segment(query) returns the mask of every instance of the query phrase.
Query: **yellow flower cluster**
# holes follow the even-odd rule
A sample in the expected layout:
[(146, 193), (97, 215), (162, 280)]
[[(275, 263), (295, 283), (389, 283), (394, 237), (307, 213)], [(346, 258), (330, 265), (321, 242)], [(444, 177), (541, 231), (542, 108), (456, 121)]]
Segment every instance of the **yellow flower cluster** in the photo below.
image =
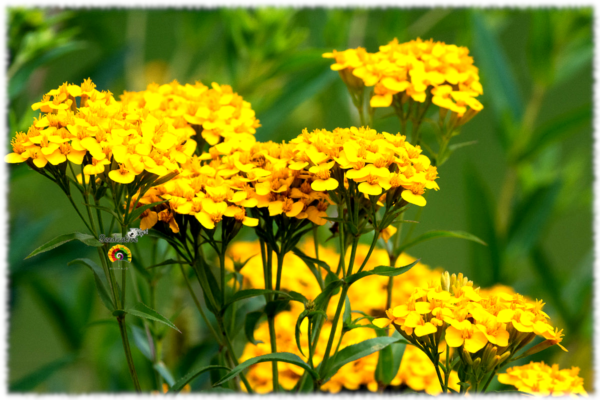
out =
[[(331, 132), (324, 130), (316, 130), (310, 133), (306, 130), (298, 137), (291, 142), (297, 146), (296, 163), (290, 168), (307, 169), (313, 180), (310, 186), (316, 191), (335, 190), (344, 178), (344, 184), (350, 180), (357, 184), (358, 190), (366, 196), (381, 196), (385, 190), (385, 197), (380, 198), (380, 203), (387, 199), (398, 202), (400, 198), (409, 203), (423, 206), (427, 203), (423, 195), (426, 189), (440, 189), (435, 181), (437, 177), (437, 168), (431, 165), (429, 158), (422, 154), (422, 149), (407, 142), (406, 137), (400, 134), (379, 133), (373, 129), (352, 127), (350, 128), (338, 128)], [(334, 173), (339, 169), (340, 174)]]
[[(442, 392), (432, 363), (408, 345), (398, 373), (391, 383), (394, 387), (405, 384), (414, 390), (424, 390), (432, 395)], [(355, 390), (364, 385), (371, 391), (377, 391), (377, 383), (374, 376), (378, 358), (376, 353), (346, 365), (321, 388), (330, 392), (338, 392), (343, 388)], [(292, 352), (305, 360), (308, 353), (307, 320), (301, 326), (301, 343), (304, 355), (299, 352), (295, 340), (295, 326), (297, 318), (304, 309), (300, 303), (290, 302), (291, 310), (278, 313), (275, 319), (277, 338), (277, 348), (279, 352)], [(364, 312), (383, 312), (386, 304), (388, 278), (374, 275), (361, 280), (361, 285), (349, 289), (348, 296), (353, 310), (360, 310)], [(231, 245), (229, 251), (228, 267), (232, 270), (233, 262), (242, 262), (254, 255), (241, 270), (245, 287), (264, 288), (264, 281), (259, 242), (236, 242)], [(321, 291), (316, 279), (301, 259), (293, 254), (287, 254), (285, 260), (286, 267), (282, 271), (281, 286), (283, 290), (300, 292), (310, 299), (316, 298)], [(422, 285), (434, 277), (438, 279), (442, 272), (438, 270), (433, 271), (423, 264), (418, 264), (400, 278), (394, 280), (394, 300), (403, 300), (408, 298), (414, 287)], [(260, 393), (272, 392), (272, 371), (270, 363), (262, 363), (253, 366), (249, 369), (247, 377), (253, 388)], [(255, 331), (255, 339), (264, 342), (257, 345), (247, 344), (240, 361), (271, 352), (268, 325), (266, 321), (259, 325)], [(302, 369), (286, 363), (278, 363), (279, 383), (286, 389), (292, 389), (303, 373)], [(340, 348), (376, 337), (375, 331), (366, 327), (350, 330), (344, 334)], [(322, 329), (321, 339), (317, 345), (314, 356), (314, 363), (322, 361), (331, 327), (331, 321), (326, 321)], [(390, 262), (385, 250), (376, 249), (365, 266), (365, 271)], [(331, 265), (336, 265), (339, 259), (339, 254), (329, 247), (319, 246), (319, 258)], [(362, 263), (368, 252), (368, 245), (359, 245), (356, 256), (356, 262)], [(314, 257), (314, 243), (308, 240), (300, 247), (308, 255)], [(332, 319), (339, 296), (333, 298), (327, 311), (330, 320)], [(398, 265), (406, 265), (416, 260), (408, 255), (402, 255), (398, 261)], [(454, 372), (451, 376), (451, 387), (457, 389), (458, 376)], [(335, 333), (338, 338), (341, 333), (341, 324)], [(372, 295), (363, 296), (367, 290)], [(358, 313), (352, 318), (359, 318)]]
[(167, 85), (150, 84), (144, 92), (125, 92), (121, 99), (133, 108), (143, 108), (149, 110), (159, 119), (180, 125), (191, 125), (209, 145), (213, 146), (233, 136), (244, 135), (254, 135), (260, 125), (250, 104), (232, 90), (231, 86), (212, 83), (211, 89), (200, 83), (181, 85), (176, 80)]
[[(192, 156), (182, 165), (179, 176), (147, 193), (139, 204), (149, 204), (162, 198), (169, 200), (168, 209), (161, 210), (167, 223), (173, 214), (194, 215), (206, 229), (212, 229), (224, 216), (234, 218), (250, 226), (257, 226), (258, 220), (247, 216), (247, 208), (267, 209), (269, 216), (285, 215), (290, 218), (307, 219), (318, 225), (326, 224), (327, 208), (332, 202), (328, 193), (337, 189), (343, 179), (345, 186), (350, 179), (364, 195), (380, 196), (380, 203), (395, 198), (421, 206), (426, 204), (424, 195), (426, 189), (437, 189), (437, 170), (422, 153), (419, 146), (413, 146), (400, 134), (379, 133), (370, 128), (336, 128), (333, 132), (323, 130), (305, 131), (289, 143), (256, 142), (253, 136), (238, 135), (214, 146), (198, 157)], [(143, 229), (153, 226), (160, 218), (156, 211), (147, 211), (142, 218)]]
[(439, 343), (444, 333), (445, 340), (451, 348), (458, 348), (460, 355), (465, 351), (482, 357), (481, 363), (489, 369), (508, 357), (511, 353), (524, 346), (539, 335), (547, 339), (540, 346), (557, 345), (566, 351), (560, 344), (562, 333), (550, 325), (548, 315), (542, 311), (543, 301), (528, 302), (519, 294), (511, 295), (504, 293), (483, 297), (470, 281), (461, 274), (457, 277), (445, 273), (441, 279), (441, 284), (432, 282), (425, 287), (419, 287), (415, 289), (407, 302), (386, 311), (387, 317), (374, 320), (375, 325), (383, 327), (393, 324), (400, 333), (411, 342), (424, 345), (434, 339), (433, 343)]
[(394, 96), (398, 95), (403, 104), (409, 98), (422, 104), (429, 97), (434, 104), (456, 113), (458, 117), (463, 117), (465, 113), (472, 114), (468, 118), (480, 111), (483, 107), (476, 97), (484, 92), (479, 81), (478, 68), (473, 65), (473, 60), (467, 48), (431, 40), (425, 41), (419, 39), (400, 44), (395, 38), (389, 43), (380, 47), (378, 53), (368, 53), (364, 48), (350, 49), (339, 52), (325, 53), (322, 57), (335, 59), (335, 63), (331, 66), (332, 70), (339, 71), (342, 78), (350, 88), (359, 88), (363, 86), (375, 86), (370, 102), (371, 107), (389, 107), (394, 102)]
[[(198, 157), (194, 156), (181, 166), (181, 173), (174, 179), (148, 192), (139, 203), (149, 204), (162, 198), (168, 200), (168, 208), (158, 212), (149, 210), (142, 218), (143, 229), (153, 226), (157, 221), (161, 212), (169, 215), (178, 214), (195, 216), (205, 229), (212, 229), (225, 217), (233, 218), (248, 226), (256, 226), (259, 219), (248, 217), (248, 209), (267, 209), (270, 216), (285, 215), (290, 218), (307, 219), (319, 225), (325, 224), (325, 211), (329, 205), (329, 198), (326, 192), (314, 192), (308, 182), (309, 176), (289, 167), (295, 154), (294, 145), (256, 142), (253, 136), (238, 135), (235, 139), (220, 143)], [(165, 208), (161, 204), (158, 209)]]
[(118, 102), (110, 92), (96, 91), (95, 84), (88, 79), (80, 85), (64, 84), (44, 96), (42, 101), (32, 105), (33, 110), (39, 110), (44, 114), (35, 119), (27, 133), (17, 133), (12, 141), (13, 153), (8, 154), (4, 159), (10, 163), (28, 162), (32, 167), (43, 169), (49, 164), (55, 166), (68, 161), (81, 166), (87, 182), (90, 176), (123, 184), (129, 184), (145, 172), (161, 176), (178, 171), (195, 152), (197, 145), (195, 124), (200, 124), (203, 135), (214, 145), (221, 140), (226, 142), (234, 137), (252, 138), (258, 123), (248, 103), (232, 92), (230, 87), (213, 84), (213, 89), (208, 89), (200, 83), (183, 86), (176, 82), (166, 85), (150, 85), (147, 91), (135, 93), (125, 93)]
[(570, 395), (573, 397), (580, 395), (587, 397), (587, 393), (584, 388), (583, 383), (583, 378), (579, 377), (579, 368), (575, 367), (559, 370), (559, 366), (555, 364), (551, 367), (547, 365), (543, 362), (532, 362), (526, 365), (508, 368), (506, 372), (498, 375), (499, 382), (508, 385), (515, 386), (518, 391), (538, 396), (565, 396)]

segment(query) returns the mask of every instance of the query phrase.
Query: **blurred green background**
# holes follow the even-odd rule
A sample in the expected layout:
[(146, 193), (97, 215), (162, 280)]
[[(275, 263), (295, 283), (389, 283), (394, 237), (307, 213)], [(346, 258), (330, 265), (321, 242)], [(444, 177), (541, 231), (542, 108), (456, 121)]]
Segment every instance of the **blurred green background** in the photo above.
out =
[[(362, 46), (372, 53), (395, 37), (401, 42), (421, 37), (469, 47), (481, 74), (484, 110), (467, 124), (453, 143), (477, 142), (458, 149), (439, 171), (440, 192), (432, 193), (416, 234), (432, 229), (465, 230), (486, 240), (488, 247), (451, 238), (422, 243), (410, 251), (427, 265), (464, 273), (481, 286), (503, 283), (532, 298), (543, 298), (554, 324), (565, 329), (568, 354), (553, 348), (532, 358), (581, 368), (587, 390), (592, 390), (592, 120), (592, 9), (583, 9), (271, 9), (152, 10), (100, 9), (62, 10), (13, 8), (8, 11), (9, 79), (9, 135), (26, 130), (34, 115), (29, 106), (47, 92), (65, 82), (79, 83), (90, 76), (100, 89), (119, 95), (124, 90), (142, 90), (149, 82), (166, 83), (170, 81), (229, 84), (251, 104), (263, 126), (256, 131), (258, 140), (288, 141), (304, 129), (345, 127), (360, 124), (345, 87), (322, 52)], [(116, 323), (101, 306), (89, 271), (66, 263), (81, 256), (96, 259), (91, 251), (74, 243), (32, 259), (23, 260), (35, 248), (59, 234), (86, 230), (58, 188), (23, 165), (11, 165), (9, 193), (10, 231), (10, 287), (9, 386), (13, 391), (70, 392), (132, 390)], [(165, 339), (165, 363), (178, 379), (190, 366), (208, 363), (218, 349), (210, 340), (180, 283), (180, 273), (167, 271), (158, 285), (158, 310), (169, 317), (183, 308), (175, 323), (185, 335), (169, 332)], [(152, 387), (152, 364), (147, 361), (140, 327), (133, 327), (134, 357), (140, 376), (148, 376), (141, 387)], [(400, 124), (393, 118), (375, 121), (375, 129), (397, 132)], [(194, 381), (193, 390), (210, 388), (207, 375)], [(243, 348), (243, 338), (238, 337), (237, 348)]]

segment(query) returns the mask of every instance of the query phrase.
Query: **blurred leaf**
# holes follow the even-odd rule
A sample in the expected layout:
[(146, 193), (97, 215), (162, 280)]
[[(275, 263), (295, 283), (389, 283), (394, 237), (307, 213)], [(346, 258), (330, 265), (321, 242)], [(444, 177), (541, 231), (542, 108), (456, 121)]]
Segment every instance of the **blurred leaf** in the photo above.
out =
[(172, 375), (166, 366), (161, 360), (153, 365), (153, 367), (162, 377), (167, 383), (171, 388), (175, 383), (175, 381)]
[(317, 69), (301, 79), (295, 79), (288, 83), (283, 91), (275, 103), (277, 105), (257, 116), (260, 120), (262, 127), (258, 132), (257, 139), (264, 140), (268, 138), (271, 140), (278, 140), (278, 135), (274, 133), (280, 125), (295, 109), (303, 103), (327, 88), (331, 82), (338, 78), (337, 74), (327, 69), (323, 70)]
[(553, 41), (554, 32), (550, 17), (551, 9), (541, 9), (536, 12), (531, 13), (531, 23), (528, 48), (527, 54), (531, 69), (532, 78), (538, 83), (545, 85), (549, 85), (553, 79), (554, 66), (555, 60), (553, 52), (555, 45)]
[(469, 233), (460, 231), (455, 231), (433, 230), (425, 233), (413, 240), (400, 246), (397, 250), (397, 255), (401, 254), (406, 250), (411, 247), (422, 242), (437, 238), (441, 238), (445, 237), (450, 238), (456, 238), (463, 239), (475, 242), (487, 246), (487, 244), (483, 241), (477, 237)]
[(153, 357), (149, 342), (148, 341), (147, 335), (145, 330), (133, 324), (129, 326), (131, 328), (132, 334), (133, 339), (136, 346), (140, 351), (148, 360), (153, 361)]
[(211, 365), (202, 367), (193, 371), (189, 373), (185, 376), (180, 379), (172, 385), (168, 392), (171, 393), (176, 393), (180, 391), (189, 383), (197, 377), (203, 373), (208, 371), (217, 369), (230, 370), (229, 368), (223, 366), (217, 365)]
[(92, 271), (94, 275), (94, 279), (98, 293), (102, 302), (107, 309), (111, 312), (115, 310), (115, 307), (109, 292), (107, 283), (104, 272), (96, 263), (91, 260), (86, 258), (72, 260), (68, 265), (81, 264), (88, 267)]
[(513, 123), (522, 120), (524, 105), (517, 82), (512, 71), (512, 67), (508, 60), (496, 35), (485, 21), (482, 11), (478, 10), (471, 10), (471, 21), (473, 32), (473, 51), (475, 55), (475, 61), (479, 68), (486, 92), (492, 94), (489, 99), (495, 109), (496, 113), (501, 119), (508, 116)]
[(233, 378), (245, 369), (253, 365), (264, 362), (271, 362), (273, 361), (289, 363), (301, 367), (307, 371), (316, 379), (318, 374), (306, 363), (301, 358), (295, 354), (283, 352), (284, 353), (278, 353), (266, 354), (249, 359), (235, 367), (213, 386), (219, 386)]
[(350, 285), (365, 277), (373, 275), (383, 276), (390, 277), (397, 276), (406, 272), (407, 272), (415, 265), (421, 260), (419, 259), (414, 262), (405, 266), (401, 267), (378, 266), (368, 271), (364, 271), (351, 275), (344, 280)]
[(27, 259), (39, 254), (46, 252), (62, 245), (72, 240), (78, 240), (85, 244), (89, 246), (97, 247), (101, 247), (104, 245), (93, 236), (88, 234), (79, 233), (77, 232), (75, 233), (67, 234), (59, 236), (55, 238), (34, 250), (31, 254), (30, 254), (24, 259)]
[(528, 147), (518, 157), (518, 162), (525, 162), (530, 160), (542, 150), (552, 144), (565, 139), (579, 129), (583, 127), (591, 126), (592, 118), (592, 112), (591, 103), (580, 108), (573, 110), (554, 119), (536, 130), (533, 137)]
[(252, 344), (256, 345), (264, 342), (254, 339), (254, 332), (258, 323), (260, 319), (264, 313), (263, 311), (257, 311), (255, 312), (251, 312), (246, 315), (245, 324), (245, 329), (244, 329), (247, 340)]
[(80, 321), (73, 318), (73, 311), (60, 295), (54, 290), (51, 287), (46, 281), (38, 279), (33, 279), (29, 282), (32, 287), (34, 295), (39, 298), (41, 307), (45, 309), (54, 326), (57, 330), (67, 347), (72, 350), (79, 350), (83, 341), (82, 329), (87, 323), (87, 321)]
[(288, 293), (281, 291), (262, 289), (247, 289), (236, 292), (233, 296), (232, 295), (222, 308), (221, 312), (223, 312), (230, 306), (234, 303), (238, 301), (254, 297), (270, 294), (274, 294), (281, 295), (285, 297), (290, 297)]
[(483, 181), (477, 172), (477, 168), (472, 164), (465, 167), (465, 202), (466, 206), (469, 231), (487, 243), (489, 247), (483, 247), (477, 243), (471, 244), (471, 268), (469, 274), (473, 276), (473, 280), (477, 282), (483, 287), (488, 286), (500, 281), (501, 261), (501, 253), (500, 242), (496, 232), (494, 213), (495, 207), (485, 186)]
[(9, 384), (9, 392), (31, 392), (39, 385), (51, 377), (54, 373), (71, 364), (77, 359), (76, 354), (69, 354), (69, 355), (47, 364), (33, 372), (13, 383)]
[(553, 211), (554, 206), (560, 191), (561, 183), (559, 180), (548, 186), (544, 187), (537, 190), (518, 204), (512, 214), (512, 219), (510, 228), (509, 228), (507, 249), (508, 248), (518, 252), (522, 251), (525, 252), (529, 250), (537, 243), (544, 228), (548, 223)]
[(155, 321), (162, 323), (181, 333), (181, 331), (168, 319), (149, 307), (139, 301), (133, 308), (129, 308), (125, 310), (127, 313), (137, 317)]
[(532, 249), (532, 263), (539, 280), (544, 283), (542, 286), (551, 300), (552, 305), (556, 308), (566, 325), (572, 328), (576, 325), (574, 319), (575, 315), (567, 309), (567, 303), (563, 301), (562, 290), (562, 286), (557, 279), (554, 267), (551, 264), (545, 250), (544, 251), (539, 244)]
[(399, 340), (396, 338), (384, 336), (384, 337), (380, 337), (369, 339), (359, 343), (348, 346), (339, 351), (332, 359), (332, 360), (327, 371), (320, 371), (321, 374), (324, 374), (324, 380), (326, 381), (335, 375), (342, 366), (381, 350)]
[(186, 264), (188, 263), (184, 261), (180, 261), (172, 259), (168, 259), (160, 263), (152, 265), (148, 267), (146, 267), (146, 269), (150, 269), (159, 267), (167, 265), (180, 264)]
[(67, 54), (85, 48), (83, 43), (79, 42), (67, 42), (62, 46), (51, 50), (41, 56), (26, 64), (19, 69), (15, 71), (9, 81), (9, 86), (8, 90), (9, 94), (9, 99), (12, 100), (18, 96), (24, 89), (32, 73), (42, 66), (49, 63), (54, 60)]

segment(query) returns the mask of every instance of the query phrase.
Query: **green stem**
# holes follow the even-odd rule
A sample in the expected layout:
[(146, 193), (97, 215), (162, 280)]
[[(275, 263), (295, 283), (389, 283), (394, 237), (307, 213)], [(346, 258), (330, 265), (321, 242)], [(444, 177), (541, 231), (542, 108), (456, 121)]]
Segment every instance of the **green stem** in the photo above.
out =
[[(342, 287), (342, 289), (334, 318), (332, 322), (332, 326), (322, 362), (321, 361), (320, 373), (325, 374), (327, 370), (327, 363), (330, 358), (330, 354), (334, 340), (337, 326), (339, 320), (341, 315), (342, 309), (345, 303), (345, 300), (349, 287), (346, 283)], [(316, 383), (316, 389), (322, 385), (321, 381)]]
[(141, 389), (138, 378), (136, 370), (134, 364), (129, 343), (124, 319), (124, 315), (116, 318), (119, 326), (122, 341), (126, 356), (129, 369), (136, 391), (136, 392), (141, 393)]
[(216, 341), (222, 346), (223, 345), (222, 340), (219, 336), (207, 317), (197, 297), (194, 292), (192, 287), (190, 283), (184, 268), (182, 264), (179, 264), (180, 268), (189, 292), (197, 308), (200, 313), (203, 320), (211, 332)]

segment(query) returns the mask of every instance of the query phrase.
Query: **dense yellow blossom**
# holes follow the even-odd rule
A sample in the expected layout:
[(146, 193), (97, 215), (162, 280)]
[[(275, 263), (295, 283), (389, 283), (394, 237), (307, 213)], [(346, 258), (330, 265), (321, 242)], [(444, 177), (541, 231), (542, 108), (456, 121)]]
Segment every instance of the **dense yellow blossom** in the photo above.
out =
[(342, 184), (347, 186), (349, 179), (356, 184), (359, 192), (366, 196), (380, 196), (380, 205), (387, 198), (389, 204), (402, 201), (424, 207), (426, 201), (423, 195), (428, 188), (438, 190), (437, 177), (437, 168), (431, 165), (429, 158), (421, 153), (421, 148), (408, 143), (405, 136), (399, 134), (379, 133), (373, 129), (352, 127), (335, 129), (331, 132), (324, 130), (315, 130), (310, 133), (306, 130), (290, 142), (296, 145), (296, 159), (312, 179), (312, 189), (316, 191), (332, 191)]
[(528, 363), (530, 364), (508, 368), (506, 372), (498, 375), (499, 382), (508, 385), (514, 386), (518, 391), (538, 396), (565, 396), (570, 395), (575, 398), (577, 394), (588, 397), (583, 385), (583, 378), (579, 377), (579, 368), (575, 367), (559, 370), (559, 366), (555, 364), (551, 367), (543, 362), (532, 362)]
[(544, 303), (540, 301), (532, 302), (515, 293), (509, 294), (496, 289), (490, 292), (495, 293), (486, 296), (460, 273), (458, 277), (445, 273), (437, 283), (433, 281), (425, 286), (415, 288), (408, 300), (386, 311), (387, 317), (374, 320), (373, 324), (383, 328), (392, 324), (409, 342), (427, 348), (430, 343), (438, 343), (444, 339), (449, 347), (458, 350), (458, 354), (466, 363), (471, 364), (472, 360), (479, 359), (484, 371), (489, 371), (510, 357), (533, 340), (537, 336), (544, 337), (544, 341), (529, 349), (525, 354), (533, 354), (553, 345), (557, 345), (566, 351), (560, 343), (562, 339), (562, 332), (550, 325), (548, 315), (542, 311)]
[(430, 101), (444, 110), (448, 110), (465, 119), (469, 119), (483, 107), (476, 97), (484, 92), (479, 80), (479, 75), (467, 48), (431, 40), (425, 41), (418, 39), (401, 44), (395, 39), (389, 43), (380, 47), (377, 53), (368, 53), (362, 48), (322, 54), (327, 58), (332, 58), (336, 61), (330, 68), (338, 72), (351, 90), (362, 85), (374, 88), (370, 101), (371, 107), (390, 107), (394, 101), (405, 103), (409, 98), (420, 103)]
[[(406, 384), (414, 390), (423, 390), (431, 394), (441, 393), (441, 389), (433, 366), (429, 360), (418, 355), (408, 345), (399, 372), (390, 385), (396, 386)], [(344, 388), (354, 391), (363, 385), (374, 392), (377, 388), (374, 373), (378, 358), (376, 353), (347, 364), (321, 388), (326, 391), (337, 392)], [(360, 310), (367, 313), (383, 313), (386, 304), (388, 278), (375, 275), (361, 279), (361, 284), (350, 288), (348, 296), (353, 310)], [(233, 262), (243, 263), (248, 260), (241, 272), (244, 277), (244, 287), (264, 288), (264, 282), (259, 242), (237, 242), (230, 245), (229, 253), (228, 268), (233, 269)], [(301, 326), (301, 343), (305, 355), (300, 353), (295, 342), (295, 326), (297, 318), (304, 309), (300, 303), (290, 302), (291, 309), (280, 313), (275, 317), (278, 351), (294, 353), (306, 360), (307, 348), (307, 319)], [(299, 292), (309, 299), (314, 299), (321, 291), (317, 280), (299, 257), (289, 252), (285, 258), (285, 267), (282, 272), (281, 289)], [(442, 270), (431, 270), (425, 265), (419, 263), (399, 279), (394, 279), (393, 301), (403, 301), (408, 298), (414, 287), (425, 284), (433, 278), (438, 279)], [(272, 366), (266, 362), (252, 366), (246, 375), (254, 389), (260, 393), (272, 392)], [(257, 345), (247, 344), (241, 359), (242, 361), (271, 352), (268, 325), (266, 321), (258, 325), (255, 334), (255, 339), (264, 342)], [(286, 363), (278, 363), (279, 383), (286, 389), (293, 388), (303, 373), (302, 369)], [(345, 333), (340, 348), (376, 337), (375, 332), (369, 328), (358, 328)], [(326, 320), (314, 356), (314, 362), (318, 363), (322, 360), (332, 323)], [(376, 249), (365, 266), (365, 270), (389, 263), (388, 253), (380, 249)], [(330, 247), (319, 246), (319, 258), (331, 265), (337, 265), (340, 255)], [(362, 263), (368, 252), (368, 245), (359, 245), (356, 256), (356, 262)], [(301, 248), (309, 256), (315, 256), (314, 242), (307, 240)], [(331, 321), (334, 314), (339, 295), (331, 300), (327, 313)], [(408, 255), (402, 255), (398, 261), (397, 265), (406, 265), (416, 260)], [(459, 380), (454, 372), (451, 376), (451, 388)], [(335, 335), (339, 337), (341, 330), (340, 324)], [(370, 296), (363, 296), (367, 290)], [(359, 318), (358, 313), (352, 317)]]

